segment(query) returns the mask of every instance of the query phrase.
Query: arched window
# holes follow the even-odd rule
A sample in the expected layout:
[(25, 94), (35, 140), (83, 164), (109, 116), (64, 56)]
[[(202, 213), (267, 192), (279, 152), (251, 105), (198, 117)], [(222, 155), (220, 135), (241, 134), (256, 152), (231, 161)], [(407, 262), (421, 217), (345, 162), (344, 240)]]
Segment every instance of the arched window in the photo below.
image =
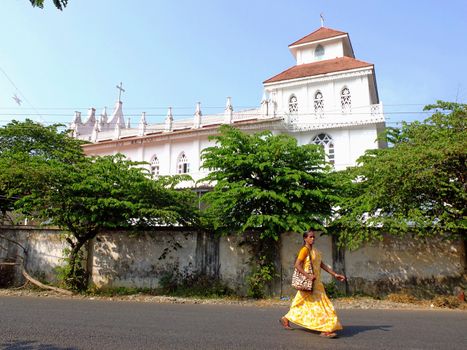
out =
[(342, 113), (350, 113), (351, 111), (351, 95), (350, 90), (346, 87), (344, 87), (341, 91), (341, 101)]
[(155, 176), (159, 175), (160, 168), (159, 165), (159, 161), (156, 155), (152, 158), (152, 160), (150, 164), (150, 171), (151, 175)]
[(291, 95), (291, 97), (289, 99), (289, 112), (292, 113), (297, 113), (298, 111), (298, 100), (296, 96), (295, 95)]
[(318, 90), (315, 94), (314, 99), (314, 109), (315, 113), (321, 115), (323, 112), (324, 107), (324, 103), (323, 94), (319, 91)]
[(177, 173), (180, 174), (189, 173), (189, 162), (184, 152), (182, 152), (179, 156), (177, 162)]
[(318, 45), (315, 50), (314, 54), (315, 58), (319, 60), (322, 59), (325, 53), (324, 47), (322, 45)]
[(319, 134), (314, 138), (312, 142), (317, 145), (321, 145), (324, 149), (327, 159), (331, 164), (335, 164), (334, 145), (332, 138), (329, 135), (325, 134)]

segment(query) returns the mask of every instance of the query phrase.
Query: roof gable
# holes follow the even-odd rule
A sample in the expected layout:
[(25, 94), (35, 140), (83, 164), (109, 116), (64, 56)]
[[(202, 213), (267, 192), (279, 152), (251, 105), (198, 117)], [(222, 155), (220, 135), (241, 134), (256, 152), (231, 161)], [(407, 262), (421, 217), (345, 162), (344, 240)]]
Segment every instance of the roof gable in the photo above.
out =
[(340, 31), (325, 27), (320, 27), (320, 28), (313, 32), (300, 39), (289, 45), (289, 48), (298, 45), (308, 43), (339, 36), (344, 35), (348, 35), (348, 33)]

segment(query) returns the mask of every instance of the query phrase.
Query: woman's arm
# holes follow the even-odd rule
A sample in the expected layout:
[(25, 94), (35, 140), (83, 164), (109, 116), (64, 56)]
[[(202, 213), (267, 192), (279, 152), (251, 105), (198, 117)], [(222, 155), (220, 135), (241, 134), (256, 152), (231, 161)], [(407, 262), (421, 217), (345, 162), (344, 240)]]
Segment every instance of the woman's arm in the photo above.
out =
[(317, 278), (314, 275), (314, 274), (306, 272), (304, 269), (304, 260), (300, 260), (298, 257), (297, 259), (294, 266), (297, 270), (309, 279), (313, 281)]
[(338, 274), (334, 271), (327, 265), (322, 262), (321, 263), (320, 267), (327, 272), (340, 281), (345, 281), (346, 279), (347, 278), (343, 275)]

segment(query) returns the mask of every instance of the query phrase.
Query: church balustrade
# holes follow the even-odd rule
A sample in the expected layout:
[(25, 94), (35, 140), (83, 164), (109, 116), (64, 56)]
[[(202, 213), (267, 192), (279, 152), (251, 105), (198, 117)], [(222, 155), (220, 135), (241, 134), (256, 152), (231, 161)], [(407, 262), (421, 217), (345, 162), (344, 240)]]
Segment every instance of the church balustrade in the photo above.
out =
[(364, 106), (352, 106), (351, 112), (345, 114), (344, 115), (340, 109), (320, 111), (319, 112), (311, 111), (308, 113), (300, 113), (296, 114), (286, 113), (283, 119), (290, 129), (299, 131), (304, 130), (313, 130), (323, 128), (335, 127), (353, 125), (359, 125), (385, 122), (382, 103)]

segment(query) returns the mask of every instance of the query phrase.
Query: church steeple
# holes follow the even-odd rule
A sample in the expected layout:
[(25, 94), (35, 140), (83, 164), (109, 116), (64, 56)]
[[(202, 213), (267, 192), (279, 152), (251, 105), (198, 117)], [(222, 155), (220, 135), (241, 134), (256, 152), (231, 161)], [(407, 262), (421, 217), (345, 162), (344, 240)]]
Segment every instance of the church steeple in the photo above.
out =
[[(355, 58), (354, 54), (348, 33), (322, 26), (320, 28), (296, 41), (289, 45), (289, 49), (297, 61), (297, 65), (302, 64), (310, 63), (322, 60), (338, 58), (339, 57), (345, 57)], [(324, 24), (324, 20), (322, 18), (322, 24)]]

